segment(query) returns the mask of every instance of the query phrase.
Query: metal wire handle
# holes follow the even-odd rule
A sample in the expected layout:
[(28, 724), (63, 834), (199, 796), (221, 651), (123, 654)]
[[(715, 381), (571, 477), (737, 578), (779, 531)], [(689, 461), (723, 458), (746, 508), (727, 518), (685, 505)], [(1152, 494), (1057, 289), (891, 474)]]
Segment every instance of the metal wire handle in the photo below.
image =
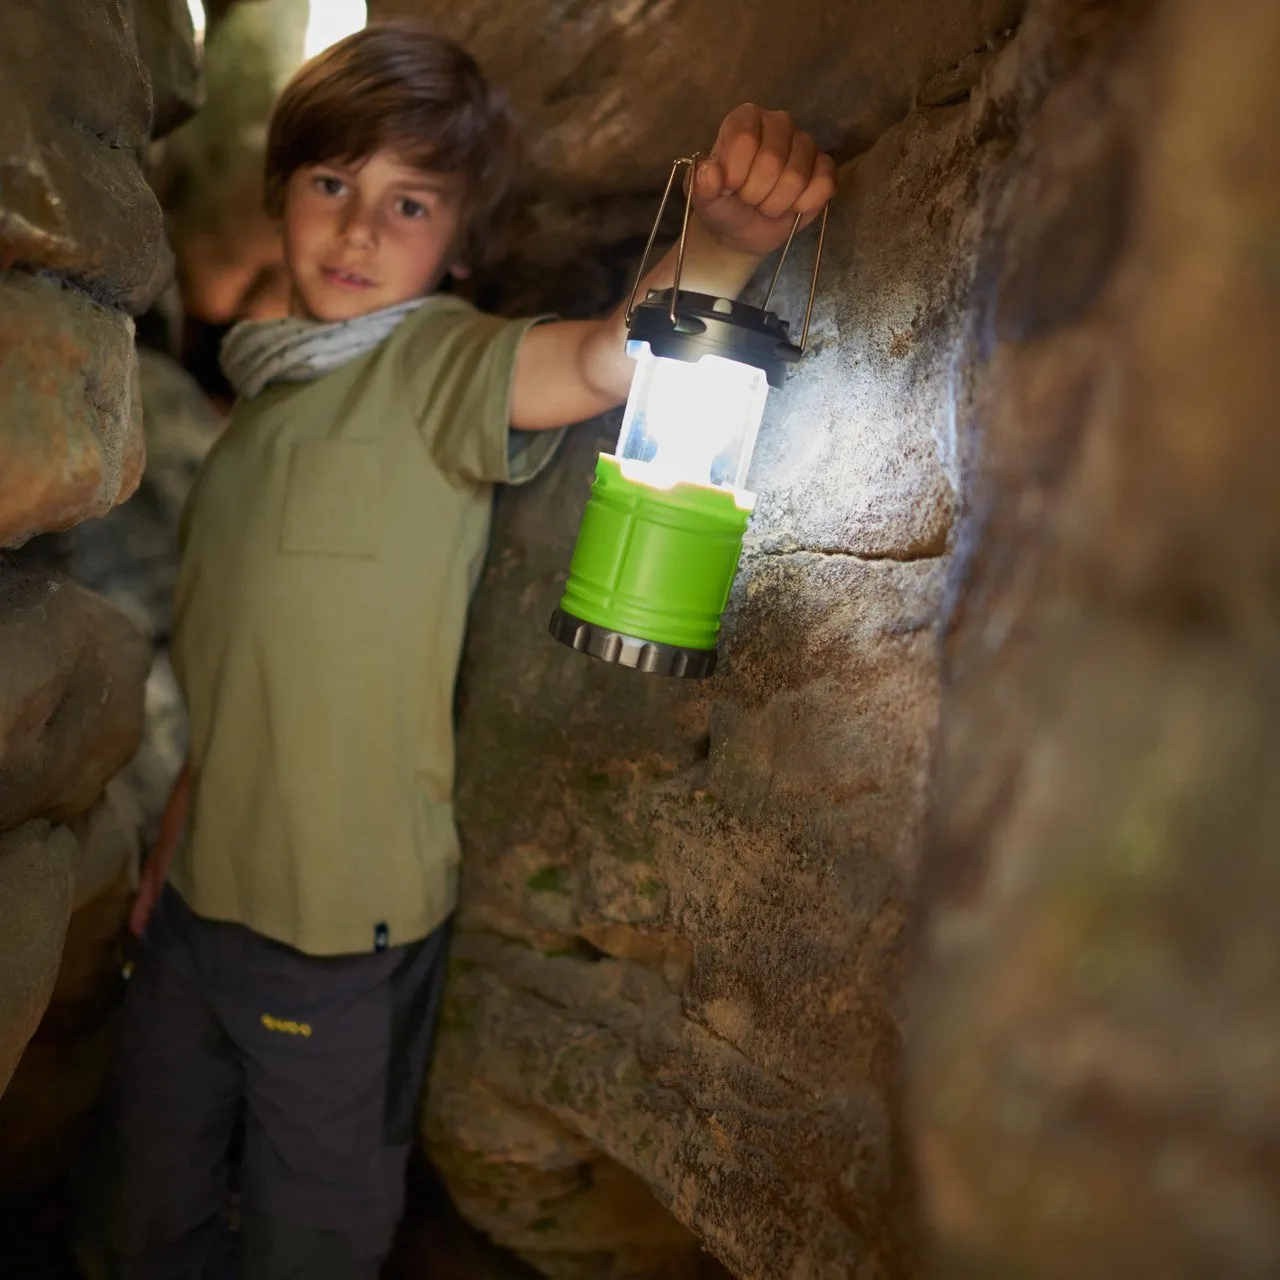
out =
[[(674, 161), (628, 300), (625, 316), (627, 325), (631, 325), (639, 286), (645, 275), (664, 211), (680, 169), (688, 165), (690, 175), (677, 250), (676, 268), (668, 314), (673, 326), (677, 324), (676, 310), (684, 262), (696, 167), (702, 155), (696, 151), (691, 156), (678, 158)], [(799, 348), (803, 353), (807, 344), (825, 238), (829, 208), (829, 202), (823, 206), (815, 256)], [(761, 310), (767, 311), (803, 214), (797, 213), (777, 263)]]

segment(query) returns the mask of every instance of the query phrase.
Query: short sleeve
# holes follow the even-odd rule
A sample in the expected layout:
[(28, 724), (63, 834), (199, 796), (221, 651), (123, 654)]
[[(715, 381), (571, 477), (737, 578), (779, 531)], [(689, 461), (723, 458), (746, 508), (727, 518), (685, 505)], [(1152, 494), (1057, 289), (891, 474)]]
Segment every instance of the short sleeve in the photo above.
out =
[(536, 476), (552, 458), (563, 434), (561, 430), (523, 432), (510, 428), (511, 394), (516, 355), (522, 337), (533, 325), (552, 318), (548, 316), (512, 320), (485, 314), (454, 298), (441, 298), (407, 321), (403, 352), (403, 375), (417, 410), (425, 444), (442, 470), (468, 483), (524, 483)]

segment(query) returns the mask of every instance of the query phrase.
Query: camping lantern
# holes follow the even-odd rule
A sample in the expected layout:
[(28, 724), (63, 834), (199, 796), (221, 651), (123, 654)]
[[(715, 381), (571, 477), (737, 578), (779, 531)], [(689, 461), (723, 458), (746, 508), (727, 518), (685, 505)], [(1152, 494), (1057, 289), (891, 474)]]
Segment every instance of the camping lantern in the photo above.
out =
[[(709, 676), (714, 669), (721, 614), (728, 598), (755, 498), (745, 485), (769, 387), (782, 386), (788, 366), (801, 359), (807, 338), (826, 226), (824, 208), (800, 344), (790, 341), (789, 325), (767, 309), (801, 217), (797, 214), (762, 307), (680, 289), (697, 154), (674, 162), (627, 306), (628, 354), (637, 362), (615, 454), (600, 454), (589, 501), (584, 512), (563, 598), (551, 619), (551, 632), (558, 640), (593, 657), (646, 672), (687, 677)], [(677, 173), (687, 165), (690, 171), (673, 286), (635, 301)]]

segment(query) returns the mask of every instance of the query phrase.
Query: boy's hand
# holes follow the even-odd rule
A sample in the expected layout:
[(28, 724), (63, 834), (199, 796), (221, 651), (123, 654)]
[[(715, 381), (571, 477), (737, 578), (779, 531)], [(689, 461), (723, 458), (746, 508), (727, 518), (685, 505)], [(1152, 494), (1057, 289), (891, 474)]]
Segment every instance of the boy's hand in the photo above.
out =
[(152, 911), (164, 888), (177, 843), (162, 839), (156, 843), (142, 867), (138, 891), (129, 916), (128, 927), (133, 935), (140, 938)]
[[(689, 252), (681, 279), (684, 290), (736, 298), (764, 257), (785, 243), (799, 212), (803, 226), (818, 215), (835, 190), (835, 164), (787, 114), (744, 105), (731, 112), (721, 125), (713, 151), (692, 176), (695, 217), (691, 219)], [(511, 392), (511, 424), (521, 429), (545, 429), (583, 420), (625, 400), (635, 366), (625, 353), (627, 325), (625, 302), (607, 317), (594, 321), (564, 321), (534, 326), (522, 337)], [(671, 287), (675, 278), (676, 253), (673, 247), (638, 285), (637, 296)]]
[(785, 241), (799, 212), (802, 228), (817, 216), (836, 190), (836, 168), (831, 156), (819, 151), (813, 137), (799, 129), (786, 111), (767, 111), (748, 103), (731, 110), (721, 125), (711, 154), (699, 164), (694, 178), (693, 207), (700, 222), (724, 248), (737, 252), (763, 256), (779, 248)]
[(160, 830), (154, 846), (142, 869), (138, 893), (131, 911), (128, 927), (136, 937), (141, 937), (151, 912), (163, 891), (187, 816), (190, 799), (190, 768), (185, 762), (173, 785), (161, 819)]

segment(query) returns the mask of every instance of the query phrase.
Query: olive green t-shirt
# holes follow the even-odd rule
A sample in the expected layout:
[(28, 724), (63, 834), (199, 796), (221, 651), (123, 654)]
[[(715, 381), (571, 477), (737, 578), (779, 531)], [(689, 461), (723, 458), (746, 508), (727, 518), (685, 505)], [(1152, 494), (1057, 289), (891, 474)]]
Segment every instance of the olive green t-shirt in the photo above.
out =
[(184, 513), (172, 652), (190, 720), (192, 799), (187, 831), (171, 871), (173, 884), (197, 914), (241, 924), (310, 954), (354, 953), (421, 939), (442, 922), (455, 905), (459, 852), (452, 805), (454, 762), (452, 699), (469, 601), (485, 555), (493, 483), (527, 481), (547, 462), (561, 433), (509, 431), (510, 387), (518, 342), (532, 322), (488, 317), (449, 295), (430, 298), (373, 351), (311, 382), (275, 385), (238, 407), (199, 472)]

